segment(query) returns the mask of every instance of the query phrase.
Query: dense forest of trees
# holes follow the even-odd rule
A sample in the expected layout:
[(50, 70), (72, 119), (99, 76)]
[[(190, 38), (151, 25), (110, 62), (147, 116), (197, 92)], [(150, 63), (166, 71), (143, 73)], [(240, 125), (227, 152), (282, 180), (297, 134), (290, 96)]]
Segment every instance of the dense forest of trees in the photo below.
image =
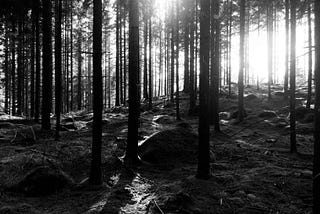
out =
[[(124, 163), (131, 168), (141, 164), (138, 153), (140, 113), (144, 108), (152, 110), (157, 99), (164, 99), (167, 104), (174, 106), (177, 120), (182, 120), (188, 116), (198, 115), (198, 169), (195, 173), (198, 179), (209, 179), (211, 175), (210, 158), (210, 125), (214, 127), (215, 133), (220, 133), (219, 100), (223, 93), (228, 97), (237, 96), (238, 104), (236, 113), (237, 123), (243, 123), (246, 119), (246, 90), (251, 87), (261, 90), (266, 86), (266, 94), (270, 103), (274, 98), (274, 86), (281, 86), (283, 98), (289, 105), (290, 113), (290, 153), (299, 153), (296, 129), (297, 87), (304, 85), (307, 89), (306, 109), (314, 109), (314, 148), (313, 177), (314, 213), (320, 213), (320, 36), (320, 4), (318, 0), (196, 0), (181, 0), (158, 2), (154, 0), (91, 0), (0, 0), (0, 64), (2, 97), (0, 106), (6, 114), (27, 118), (41, 124), (42, 130), (49, 130), (55, 127), (55, 139), (60, 141), (61, 115), (66, 113), (85, 110), (93, 112), (92, 139), (92, 158), (89, 182), (97, 186), (103, 182), (101, 167), (103, 113), (105, 109), (116, 108), (128, 108), (128, 127)], [(252, 38), (258, 35), (258, 40), (263, 37), (267, 47), (265, 55), (257, 51), (266, 62), (266, 74), (252, 68), (251, 63)], [(306, 29), (303, 57), (299, 56), (297, 45), (299, 32), (305, 25)], [(188, 115), (182, 114), (181, 97), (185, 93), (188, 97)], [(286, 44), (278, 44), (282, 33)], [(283, 54), (279, 60), (279, 53)]]

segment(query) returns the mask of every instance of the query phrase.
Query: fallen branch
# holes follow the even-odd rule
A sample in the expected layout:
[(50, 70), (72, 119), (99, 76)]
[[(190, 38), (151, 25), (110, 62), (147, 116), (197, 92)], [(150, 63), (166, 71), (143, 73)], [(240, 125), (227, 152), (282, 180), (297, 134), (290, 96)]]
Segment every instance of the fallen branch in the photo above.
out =
[(157, 203), (155, 199), (153, 199), (153, 201), (155, 205), (160, 212), (161, 214), (165, 214), (164, 213)]

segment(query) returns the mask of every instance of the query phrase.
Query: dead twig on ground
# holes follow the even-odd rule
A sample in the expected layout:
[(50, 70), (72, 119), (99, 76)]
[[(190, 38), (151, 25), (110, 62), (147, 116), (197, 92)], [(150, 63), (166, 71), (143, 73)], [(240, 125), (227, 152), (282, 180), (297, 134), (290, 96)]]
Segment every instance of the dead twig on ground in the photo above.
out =
[(161, 214), (165, 214), (164, 213), (157, 203), (155, 199), (152, 200), (157, 208)]

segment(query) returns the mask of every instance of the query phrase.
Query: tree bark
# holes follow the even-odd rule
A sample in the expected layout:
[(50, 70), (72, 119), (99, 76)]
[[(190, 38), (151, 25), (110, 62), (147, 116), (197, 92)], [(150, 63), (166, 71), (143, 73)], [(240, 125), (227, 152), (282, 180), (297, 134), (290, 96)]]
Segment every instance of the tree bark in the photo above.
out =
[(152, 60), (152, 26), (151, 28), (152, 20), (150, 15), (149, 20), (149, 52), (149, 97), (148, 95), (149, 101), (149, 109), (152, 109), (153, 90), (153, 82)]
[(55, 136), (56, 140), (59, 140), (60, 136), (59, 136), (61, 112), (62, 102), (61, 104), (62, 94), (61, 90), (62, 86), (61, 81), (62, 75), (61, 46), (62, 48), (61, 29), (61, 19), (62, 5), (61, 0), (55, 0), (55, 104), (56, 124), (56, 131)]
[(180, 117), (180, 105), (179, 101), (180, 97), (179, 92), (179, 42), (179, 11), (180, 9), (179, 4), (179, 0), (176, 0), (176, 31), (175, 36), (176, 50), (175, 54), (176, 58), (176, 94), (176, 119), (178, 120), (182, 119)]
[(138, 0), (130, 0), (129, 3), (129, 110), (128, 131), (128, 135), (126, 151), (125, 160), (126, 164), (131, 165), (135, 165), (139, 160), (137, 152), (138, 146), (138, 130), (139, 124), (140, 104), (138, 95), (139, 75), (139, 17)]
[(148, 36), (148, 20), (149, 19), (145, 18), (144, 23), (144, 68), (143, 75), (144, 79), (143, 84), (143, 97), (144, 99), (148, 99), (148, 69), (147, 65), (148, 61), (147, 58), (147, 54)]
[(268, 51), (268, 98), (270, 101), (271, 97), (271, 84), (273, 84), (273, 77), (272, 79), (273, 73), (273, 0), (270, 0), (270, 2), (268, 2), (267, 15), (267, 33)]
[(200, 3), (201, 10), (200, 15), (200, 78), (200, 99), (199, 122), (199, 139), (198, 162), (198, 166), (197, 173), (196, 177), (200, 179), (208, 179), (210, 176), (210, 158), (209, 151), (210, 153), (209, 136), (209, 120), (208, 116), (209, 110), (208, 105), (209, 107), (209, 47), (210, 25), (210, 19), (207, 18), (210, 17), (210, 0), (201, 0)]
[(50, 116), (52, 103), (52, 40), (51, 42), (52, 34), (52, 14), (51, 10), (52, 6), (51, 0), (43, 0), (43, 66), (42, 81), (43, 79), (42, 88), (42, 129), (47, 130), (51, 128), (50, 120)]
[(36, 62), (35, 81), (35, 122), (39, 122), (40, 112), (40, 65), (41, 67), (40, 60), (40, 22), (39, 13), (40, 13), (39, 9), (40, 1), (38, 0), (36, 0), (35, 7), (35, 36), (36, 58)]
[(195, 26), (194, 21), (195, 8), (194, 3), (192, 3), (191, 12), (190, 30), (189, 34), (190, 32), (190, 102), (189, 115), (191, 115), (194, 113), (196, 105), (196, 101), (195, 96), (196, 96), (195, 91), (195, 83), (194, 85), (195, 79), (195, 68), (194, 64), (195, 52), (195, 44), (194, 40)]
[(120, 31), (119, 33), (120, 25), (120, 16), (119, 11), (120, 4), (119, 6), (119, 1), (117, 0), (116, 9), (116, 81), (115, 106), (120, 106), (120, 58), (119, 54), (120, 50), (119, 51), (120, 45), (119, 46), (120, 37)]
[(308, 47), (308, 68), (308, 93), (306, 106), (309, 110), (310, 109), (312, 96), (312, 83), (313, 73), (312, 69), (313, 65), (312, 56), (312, 30), (311, 23), (312, 25), (311, 16), (311, 3), (309, 3), (308, 8)]
[(285, 40), (285, 68), (284, 85), (284, 97), (287, 101), (288, 98), (289, 80), (289, 29), (290, 24), (289, 20), (290, 0), (285, 0), (285, 29), (286, 33)]
[(320, 156), (320, 1), (315, 0), (315, 6), (315, 34), (314, 32), (315, 38), (315, 84), (316, 86), (315, 117), (314, 144), (313, 173), (313, 213), (320, 213)]
[(10, 112), (9, 107), (9, 87), (10, 83), (9, 74), (9, 34), (8, 32), (7, 21), (5, 25), (4, 24), (5, 30), (5, 45), (4, 43), (5, 49), (5, 59), (4, 64), (5, 80), (5, 105), (4, 110), (7, 114)]
[(99, 185), (102, 183), (101, 160), (102, 131), (102, 115), (103, 97), (103, 93), (102, 70), (102, 0), (94, 0), (93, 3), (93, 117), (92, 140), (92, 158), (90, 174), (89, 180), (91, 184), (95, 185)]
[(296, 141), (296, 121), (295, 100), (296, 80), (296, 4), (297, 4), (296, 0), (291, 0), (291, 54), (290, 61), (291, 59), (290, 70), (290, 121), (290, 149), (291, 153), (293, 153), (297, 152)]
[(82, 108), (82, 36), (81, 29), (79, 29), (78, 34), (78, 68), (77, 85), (77, 105), (78, 110), (81, 110)]
[(238, 118), (241, 123), (244, 119), (244, 72), (244, 66), (245, 68), (244, 61), (244, 52), (245, 46), (244, 42), (245, 38), (245, 12), (246, 2), (245, 0), (241, 0), (240, 3), (240, 49), (239, 53), (240, 59), (238, 83), (239, 87), (238, 100)]

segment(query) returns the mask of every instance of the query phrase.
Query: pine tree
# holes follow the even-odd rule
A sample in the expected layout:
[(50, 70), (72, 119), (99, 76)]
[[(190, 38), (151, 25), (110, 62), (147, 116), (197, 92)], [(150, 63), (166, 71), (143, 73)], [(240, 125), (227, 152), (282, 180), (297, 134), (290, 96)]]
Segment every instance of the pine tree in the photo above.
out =
[(207, 18), (210, 17), (210, 0), (201, 0), (200, 3), (201, 10), (200, 15), (200, 58), (203, 60), (200, 60), (200, 98), (199, 121), (199, 139), (198, 162), (198, 168), (196, 177), (200, 179), (208, 179), (210, 176), (210, 157), (209, 152), (210, 148), (209, 141), (209, 120), (208, 116), (209, 110), (208, 105), (209, 107), (209, 47), (210, 25), (210, 19)]
[(138, 146), (138, 136), (139, 118), (140, 110), (139, 93), (138, 86), (140, 81), (139, 78), (139, 17), (138, 0), (130, 0), (129, 3), (129, 112), (128, 131), (128, 135), (125, 159), (126, 164), (131, 165), (135, 165), (139, 160), (137, 152)]
[(315, 114), (315, 119), (314, 140), (314, 151), (313, 168), (314, 166), (313, 173), (313, 213), (320, 213), (320, 157), (320, 1), (315, 1), (314, 5), (315, 5), (314, 12), (315, 10), (315, 61), (315, 77), (316, 91)]
[(290, 150), (292, 153), (297, 152), (296, 143), (296, 121), (295, 100), (296, 80), (296, 8), (297, 0), (291, 0), (291, 54), (290, 61), (291, 59), (290, 72)]
[(94, 0), (93, 3), (93, 117), (92, 140), (92, 159), (91, 166), (89, 182), (94, 185), (99, 185), (102, 183), (101, 160), (102, 131), (102, 109), (103, 105), (102, 70), (102, 0)]
[(49, 130), (51, 127), (50, 121), (50, 117), (52, 102), (52, 40), (51, 42), (52, 34), (52, 5), (51, 0), (43, 0), (43, 23), (42, 28), (43, 26), (43, 65), (42, 82), (43, 80), (42, 89), (42, 128), (45, 130)]
[(238, 100), (238, 118), (241, 123), (244, 119), (244, 81), (243, 83), (244, 79), (244, 47), (245, 27), (245, 16), (246, 2), (245, 0), (241, 0), (240, 3), (240, 53), (239, 51), (240, 60), (238, 84), (239, 89)]
[(62, 5), (61, 0), (55, 0), (55, 104), (56, 124), (56, 137), (55, 135), (56, 140), (59, 140), (60, 120), (61, 114), (61, 110), (62, 102), (61, 104), (62, 95), (61, 90), (62, 86), (61, 82), (62, 74), (62, 69), (61, 62), (62, 64), (61, 57), (61, 39), (61, 19)]

